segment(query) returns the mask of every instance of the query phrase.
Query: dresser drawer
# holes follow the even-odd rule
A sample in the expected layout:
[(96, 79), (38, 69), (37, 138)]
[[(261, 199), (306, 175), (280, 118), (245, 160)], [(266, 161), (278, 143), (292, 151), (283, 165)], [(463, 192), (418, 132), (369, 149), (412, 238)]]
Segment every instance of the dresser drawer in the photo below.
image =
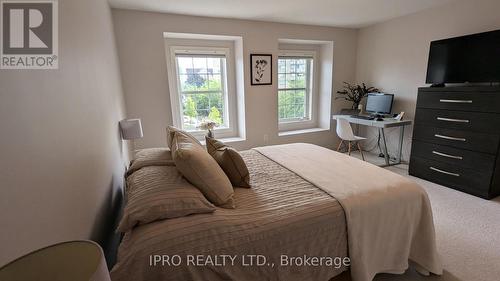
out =
[(492, 113), (468, 112), (461, 111), (443, 110), (418, 108), (416, 113), (415, 120), (415, 124), (425, 124), (437, 127), (470, 131), (493, 133), (500, 133), (500, 114)]
[(500, 113), (500, 93), (494, 92), (441, 92), (418, 92), (417, 108), (425, 108), (442, 109), (466, 111), (489, 112)]
[(412, 148), (411, 155), (418, 157), (445, 163), (479, 171), (491, 171), (494, 169), (495, 161), (496, 160), (494, 155), (479, 152), (475, 152), (461, 149), (457, 149), (452, 147), (429, 143), (414, 140), (412, 144)]
[(464, 168), (454, 165), (417, 157), (412, 156), (410, 163), (409, 170), (410, 175), (416, 176), (442, 185), (454, 188), (476, 195), (483, 197), (489, 197), (489, 190), (491, 179), (491, 174), (489, 175), (484, 172), (480, 172), (466, 168)]
[(419, 125), (415, 125), (413, 135), (413, 139), (416, 140), (459, 148), (474, 151), (496, 154), (498, 149), (499, 135), (495, 134), (489, 134), (466, 131), (441, 128)]

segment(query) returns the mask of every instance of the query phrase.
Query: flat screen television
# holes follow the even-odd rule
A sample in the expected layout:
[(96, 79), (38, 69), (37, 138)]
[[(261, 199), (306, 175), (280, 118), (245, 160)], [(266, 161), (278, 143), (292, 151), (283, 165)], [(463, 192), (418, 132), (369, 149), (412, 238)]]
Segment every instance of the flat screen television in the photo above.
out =
[(500, 82), (500, 30), (434, 41), (431, 42), (427, 70), (426, 83), (430, 84), (453, 83), (464, 83), (469, 82), (473, 83), (494, 82)]

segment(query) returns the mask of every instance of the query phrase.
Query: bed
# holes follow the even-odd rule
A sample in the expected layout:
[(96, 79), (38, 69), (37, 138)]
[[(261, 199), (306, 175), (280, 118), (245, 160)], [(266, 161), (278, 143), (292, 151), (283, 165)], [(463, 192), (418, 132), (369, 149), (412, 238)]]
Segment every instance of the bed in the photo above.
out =
[(118, 250), (118, 260), (111, 272), (112, 280), (305, 280), (328, 280), (347, 270), (351, 271), (352, 281), (371, 281), (375, 274), (382, 272), (393, 273), (403, 273), (408, 267), (408, 260), (412, 260), (424, 271), (441, 274), (442, 268), (436, 249), (430, 203), (424, 190), (410, 180), (380, 168), (330, 150), (309, 144), (290, 144), (257, 148), (241, 152), (249, 170), (252, 188), (235, 188), (234, 195), (236, 209), (219, 208), (213, 213), (191, 215), (177, 218), (161, 220), (137, 226), (125, 234)]

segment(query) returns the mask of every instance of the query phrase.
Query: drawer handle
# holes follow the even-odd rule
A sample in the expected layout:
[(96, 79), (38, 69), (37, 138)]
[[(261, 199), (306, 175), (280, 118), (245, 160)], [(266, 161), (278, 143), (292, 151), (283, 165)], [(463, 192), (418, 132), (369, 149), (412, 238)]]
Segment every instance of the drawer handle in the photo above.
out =
[(461, 160), (464, 158), (461, 156), (456, 156), (444, 153), (443, 153), (436, 151), (432, 151), (432, 153), (437, 155), (450, 158), (455, 159)]
[(460, 175), (461, 174), (455, 173), (454, 173), (438, 169), (434, 167), (429, 167), (431, 170), (441, 173), (453, 176), (459, 177)]
[(467, 140), (464, 138), (460, 138), (448, 136), (437, 134), (433, 135), (438, 138), (446, 139), (451, 140), (461, 141), (465, 142)]
[(442, 117), (437, 117), (436, 119), (440, 121), (456, 122), (459, 123), (469, 123), (470, 121), (471, 120), (461, 119), (446, 118)]
[(472, 100), (463, 100), (447, 99), (440, 99), (439, 101), (443, 103), (472, 103)]

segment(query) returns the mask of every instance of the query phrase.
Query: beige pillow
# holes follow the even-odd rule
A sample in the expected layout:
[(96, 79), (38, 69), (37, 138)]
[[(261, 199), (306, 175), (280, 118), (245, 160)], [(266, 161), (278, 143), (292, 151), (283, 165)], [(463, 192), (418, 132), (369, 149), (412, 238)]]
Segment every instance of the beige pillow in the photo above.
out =
[(209, 202), (198, 189), (186, 181), (178, 171), (175, 166), (147, 166), (135, 172), (127, 178), (127, 201), (122, 218), (118, 227), (119, 232), (125, 232), (137, 225), (144, 224), (163, 219), (180, 217), (192, 214), (203, 213), (210, 213), (216, 210), (214, 205)]
[(169, 148), (150, 148), (146, 149), (142, 149), (136, 152), (133, 160), (126, 174), (129, 175), (143, 167), (150, 166), (176, 166), (172, 158), (171, 152)]
[(248, 169), (243, 159), (239, 153), (233, 148), (226, 145), (222, 142), (210, 137), (206, 137), (206, 145), (208, 153), (213, 157), (228, 177), (230, 180), (233, 186), (242, 187), (250, 187), (250, 178)]
[(233, 194), (234, 192), (230, 181), (214, 159), (200, 146), (192, 141), (192, 139), (183, 132), (177, 131), (174, 135), (172, 143), (172, 155), (177, 168), (186, 178), (190, 182), (198, 188), (206, 197), (210, 201), (216, 205), (225, 208), (234, 208)]
[(199, 140), (198, 140), (192, 135), (187, 132), (172, 126), (168, 126), (167, 129), (167, 144), (170, 150), (171, 149), (172, 151), (172, 141), (175, 134), (175, 132), (181, 132), (188, 136), (193, 143), (198, 144), (201, 148), (202, 146), (202, 145)]

